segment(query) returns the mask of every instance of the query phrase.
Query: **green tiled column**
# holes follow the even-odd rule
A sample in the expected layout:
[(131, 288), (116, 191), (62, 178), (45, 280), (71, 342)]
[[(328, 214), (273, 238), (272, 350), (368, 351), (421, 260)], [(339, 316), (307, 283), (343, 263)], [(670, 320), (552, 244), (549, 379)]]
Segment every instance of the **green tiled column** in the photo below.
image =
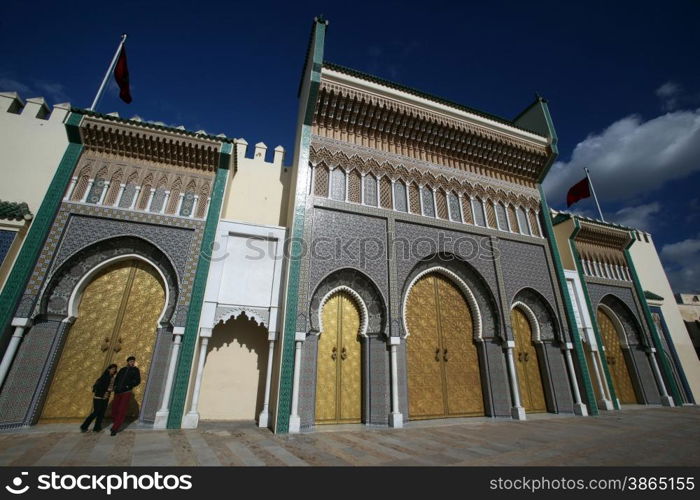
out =
[[(646, 322), (651, 333), (651, 337), (655, 348), (658, 353), (664, 353), (663, 346), (660, 340), (654, 323), (637, 273), (629, 251), (630, 246), (635, 242), (634, 236), (630, 234), (632, 238), (631, 242), (624, 251), (627, 262), (632, 276), (635, 289), (642, 307)], [(671, 394), (676, 405), (681, 406), (683, 402), (674, 378), (672, 374), (671, 368), (666, 357), (660, 355), (659, 358), (666, 384), (670, 387)]]
[(307, 57), (305, 74), (302, 78), (309, 78), (301, 84), (308, 84), (309, 88), (305, 109), (301, 110), (303, 114), (303, 122), (299, 133), (297, 179), (291, 230), (291, 242), (287, 273), (286, 300), (284, 307), (284, 320), (282, 338), (282, 350), (275, 432), (280, 433), (287, 433), (289, 429), (294, 368), (294, 354), (297, 319), (300, 268), (303, 255), (303, 236), (306, 200), (306, 182), (308, 171), (308, 161), (311, 138), (311, 128), (314, 109), (320, 83), (326, 25), (325, 21), (317, 19), (314, 23), (310, 48), (311, 52)]
[(539, 188), (541, 197), (542, 212), (544, 223), (544, 229), (550, 248), (555, 265), (555, 269), (561, 293), (564, 300), (567, 324), (570, 331), (576, 357), (580, 371), (588, 404), (588, 410), (590, 415), (598, 415), (598, 410), (597, 403), (586, 361), (583, 346), (580, 337), (573, 307), (566, 282), (566, 278), (557, 246), (549, 210), (543, 190), (540, 184)]
[(79, 130), (81, 115), (74, 113), (70, 113), (65, 123), (69, 144), (58, 166), (44, 198), (30, 228), (0, 296), (0, 336), (9, 333), (9, 326), (16, 308), (22, 296), (57, 213), (70, 180), (83, 148), (80, 137)]
[(194, 280), (188, 313), (177, 365), (167, 424), (168, 428), (180, 428), (186, 399), (192, 361), (198, 334), (199, 323), (210, 264), (211, 252), (220, 215), (232, 151), (232, 143), (223, 143), (221, 149), (219, 163), (212, 191), (210, 204), (204, 229), (196, 273)]

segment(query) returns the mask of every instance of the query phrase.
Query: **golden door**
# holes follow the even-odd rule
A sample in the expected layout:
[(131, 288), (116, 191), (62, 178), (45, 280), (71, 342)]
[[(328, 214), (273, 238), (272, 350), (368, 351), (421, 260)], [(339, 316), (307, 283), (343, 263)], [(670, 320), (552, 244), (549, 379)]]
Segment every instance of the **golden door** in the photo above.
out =
[(85, 289), (78, 310), (78, 317), (70, 329), (43, 409), (41, 420), (76, 420), (84, 418), (92, 411), (92, 385), (110, 363), (115, 363), (120, 368), (126, 365), (126, 356), (135, 355), (141, 375), (141, 383), (133, 392), (135, 401), (140, 408), (156, 336), (156, 323), (165, 303), (165, 293), (159, 275), (151, 266), (136, 260), (118, 262), (99, 273)]
[(472, 321), (469, 309), (461, 293), (449, 280), (438, 274), (429, 274), (418, 281), (411, 290), (406, 309), (407, 323), (410, 335), (407, 340), (408, 364), (409, 417), (413, 419), (483, 415), (484, 409), (477, 351), (472, 336)]
[(339, 292), (331, 297), (324, 306), (322, 312), (323, 330), (320, 334), (318, 344), (316, 399), (316, 424), (342, 423), (361, 423), (361, 346), (359, 338), (360, 315), (356, 305), (347, 293)]
[(518, 378), (519, 391), (523, 406), (528, 413), (547, 412), (540, 370), (536, 350), (532, 340), (532, 332), (530, 322), (520, 309), (515, 308), (511, 312), (511, 319), (515, 340), (515, 360)]
[(618, 332), (608, 314), (600, 308), (597, 313), (597, 318), (605, 350), (605, 354), (608, 368), (612, 378), (613, 384), (617, 397), (621, 403), (630, 404), (634, 404), (638, 403), (634, 390), (627, 364), (622, 351)]

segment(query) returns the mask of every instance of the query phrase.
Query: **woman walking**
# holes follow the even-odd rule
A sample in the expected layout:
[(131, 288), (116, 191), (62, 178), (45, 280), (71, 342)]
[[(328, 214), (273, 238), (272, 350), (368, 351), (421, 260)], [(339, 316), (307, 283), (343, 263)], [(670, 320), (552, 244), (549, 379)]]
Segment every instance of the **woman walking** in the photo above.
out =
[(95, 419), (94, 432), (100, 432), (104, 415), (107, 407), (110, 395), (114, 389), (114, 385), (115, 375), (117, 371), (117, 364), (111, 364), (94, 384), (92, 389), (94, 394), (93, 401), (93, 411), (86, 419), (80, 427), (82, 433), (87, 431), (93, 419)]

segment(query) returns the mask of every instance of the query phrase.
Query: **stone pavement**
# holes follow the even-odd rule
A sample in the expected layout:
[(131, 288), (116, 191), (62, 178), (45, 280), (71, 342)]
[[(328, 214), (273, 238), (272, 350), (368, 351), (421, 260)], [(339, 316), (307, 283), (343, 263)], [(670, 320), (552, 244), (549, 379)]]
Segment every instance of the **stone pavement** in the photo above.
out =
[(203, 422), (197, 430), (155, 430), (131, 426), (113, 438), (106, 432), (81, 434), (77, 424), (53, 424), (0, 433), (0, 466), (114, 465), (153, 466), (265, 466), (425, 465), (610, 465), (627, 466), (650, 465), (663, 466), (700, 465), (700, 407), (669, 408), (633, 406), (614, 412), (603, 412), (602, 416), (588, 418), (547, 414), (532, 415), (524, 422), (485, 418), (412, 422), (405, 429), (371, 428), (360, 426), (324, 426), (311, 433), (277, 436), (248, 422)]

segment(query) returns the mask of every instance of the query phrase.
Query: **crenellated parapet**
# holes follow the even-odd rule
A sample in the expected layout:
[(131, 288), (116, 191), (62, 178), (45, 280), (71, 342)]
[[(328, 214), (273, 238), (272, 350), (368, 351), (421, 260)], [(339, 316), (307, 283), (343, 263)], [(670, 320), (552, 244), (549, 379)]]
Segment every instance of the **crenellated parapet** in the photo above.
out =
[(15, 92), (0, 92), (0, 112), (16, 115), (18, 119), (27, 120), (34, 120), (38, 123), (44, 123), (48, 122), (62, 124), (71, 108), (70, 103), (55, 104), (52, 109), (43, 97), (38, 97), (30, 98), (25, 101)]

